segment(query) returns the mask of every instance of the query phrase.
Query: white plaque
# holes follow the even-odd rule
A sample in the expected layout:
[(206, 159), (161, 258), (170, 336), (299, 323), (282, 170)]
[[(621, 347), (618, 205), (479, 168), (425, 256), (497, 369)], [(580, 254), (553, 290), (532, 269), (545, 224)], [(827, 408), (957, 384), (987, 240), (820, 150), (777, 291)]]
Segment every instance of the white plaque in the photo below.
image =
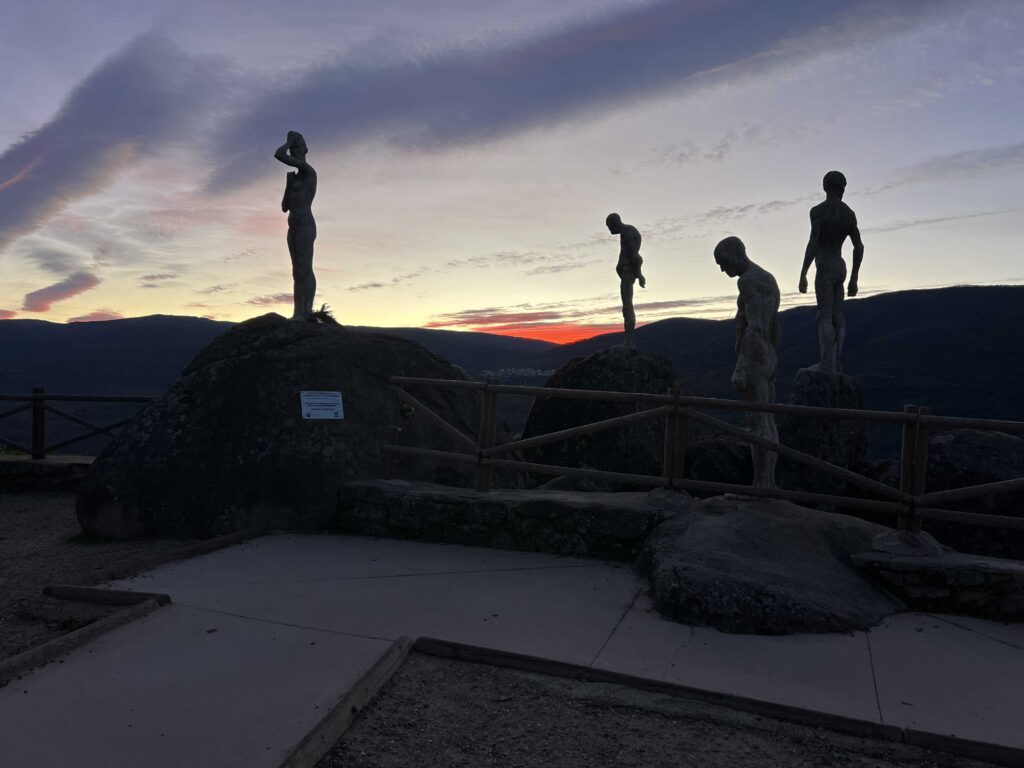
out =
[(344, 419), (344, 411), (341, 392), (333, 391), (300, 391), (300, 398), (303, 419)]

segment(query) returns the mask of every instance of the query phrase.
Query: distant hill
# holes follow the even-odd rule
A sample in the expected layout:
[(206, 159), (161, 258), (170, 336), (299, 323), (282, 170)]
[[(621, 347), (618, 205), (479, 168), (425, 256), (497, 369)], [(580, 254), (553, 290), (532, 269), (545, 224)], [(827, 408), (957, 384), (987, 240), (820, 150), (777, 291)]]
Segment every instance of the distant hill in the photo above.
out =
[[(66, 324), (32, 320), (0, 320), (0, 393), (25, 393), (35, 386), (45, 386), (50, 392), (96, 394), (158, 394), (171, 385), (197, 352), (233, 324), (191, 317), (156, 315), (145, 317), (94, 322)], [(389, 333), (413, 340), (471, 372), (506, 367), (518, 367), (555, 346), (548, 342), (488, 334), (414, 328), (361, 328)]]
[[(924, 404), (943, 414), (1024, 419), (1024, 286), (964, 287), (896, 292), (847, 301), (848, 335), (843, 358), (845, 369), (864, 384), (869, 407), (899, 410), (906, 403)], [(22, 393), (39, 384), (54, 392), (133, 394), (157, 394), (170, 385), (197, 352), (231, 324), (190, 317), (154, 316), (101, 322), (61, 324), (27, 320), (0, 320), (0, 393)], [(734, 397), (729, 379), (734, 362), (735, 322), (674, 318), (645, 325), (636, 331), (637, 346), (670, 358), (685, 389), (694, 394)], [(486, 369), (515, 368), (555, 369), (571, 359), (620, 342), (622, 334), (608, 334), (567, 345), (487, 334), (416, 328), (377, 329), (415, 340), (476, 376)], [(777, 398), (785, 400), (795, 371), (818, 360), (815, 312), (811, 306), (781, 312), (782, 338)]]
[[(928, 290), (899, 291), (846, 302), (848, 332), (843, 357), (844, 370), (863, 383), (869, 408), (900, 410), (904, 404), (930, 405), (935, 413), (1024, 420), (1024, 286), (968, 286)], [(730, 377), (734, 362), (735, 325), (733, 319), (720, 321), (674, 318), (645, 325), (636, 331), (636, 346), (669, 357), (681, 377), (684, 388), (695, 394), (734, 397)], [(780, 313), (781, 338), (777, 399), (785, 400), (796, 369), (816, 362), (819, 355), (814, 307), (798, 307)], [(533, 366), (550, 368), (621, 341), (621, 334), (608, 334), (548, 350), (534, 359)]]

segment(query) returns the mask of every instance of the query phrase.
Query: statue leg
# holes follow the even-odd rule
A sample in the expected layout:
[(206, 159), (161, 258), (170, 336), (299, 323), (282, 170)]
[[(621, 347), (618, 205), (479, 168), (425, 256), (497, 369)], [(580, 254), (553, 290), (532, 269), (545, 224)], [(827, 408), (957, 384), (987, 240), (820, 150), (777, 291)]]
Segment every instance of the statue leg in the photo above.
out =
[(294, 233), (289, 232), (293, 269), (295, 318), (305, 317), (313, 312), (313, 304), (316, 287), (316, 282), (312, 267), (315, 231), (311, 233), (300, 230)]
[(302, 297), (300, 291), (297, 264), (298, 264), (296, 238), (297, 233), (294, 229), (290, 227), (287, 234), (287, 243), (292, 264), (293, 284), (293, 319), (304, 317), (302, 310)]
[(835, 372), (841, 372), (841, 356), (846, 333), (843, 307), (845, 296), (844, 282), (840, 281), (835, 284), (833, 293), (832, 316), (832, 321), (835, 337)]
[(633, 284), (634, 279), (630, 276), (621, 278), (620, 286), (620, 290), (622, 301), (622, 310), (624, 321), (625, 336), (623, 346), (631, 349), (633, 345), (633, 336), (636, 320), (633, 305), (633, 295), (634, 291)]
[(817, 307), (817, 320), (820, 350), (820, 367), (823, 371), (832, 373), (836, 372), (837, 357), (836, 352), (836, 333), (834, 317), (834, 284), (830, 281), (823, 280), (816, 276), (815, 288)]
[[(775, 488), (775, 469), (777, 461), (777, 454), (760, 446), (751, 444), (751, 453), (753, 468), (753, 486), (759, 488)], [(774, 384), (766, 377), (748, 376), (742, 384), (740, 391), (743, 399), (752, 402), (774, 402)], [(750, 433), (778, 443), (778, 433), (773, 413), (746, 411), (746, 417)]]

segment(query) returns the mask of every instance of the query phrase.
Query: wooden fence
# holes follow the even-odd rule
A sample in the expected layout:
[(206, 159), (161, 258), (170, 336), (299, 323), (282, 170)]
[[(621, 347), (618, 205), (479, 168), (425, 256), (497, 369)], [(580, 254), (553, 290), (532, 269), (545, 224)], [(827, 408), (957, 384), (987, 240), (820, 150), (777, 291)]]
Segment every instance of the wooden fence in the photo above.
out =
[[(1024, 530), (1024, 518), (952, 510), (938, 507), (957, 501), (1024, 489), (1024, 477), (930, 493), (925, 491), (929, 431), (933, 428), (966, 428), (1024, 433), (1024, 422), (936, 416), (925, 406), (907, 405), (902, 412), (831, 408), (687, 396), (672, 388), (664, 395), (641, 393), (565, 389), (499, 384), (494, 378), (485, 382), (393, 377), (390, 381), (395, 398), (396, 413), (423, 417), (455, 440), (461, 451), (440, 451), (422, 447), (391, 445), (384, 447), (387, 452), (476, 466), (476, 491), (489, 492), (494, 468), (510, 468), (542, 474), (614, 481), (647, 486), (780, 499), (806, 504), (827, 504), (846, 509), (894, 514), (900, 530), (920, 530), (922, 520), (935, 520)], [(701, 412), (697, 409), (765, 412), (790, 416), (862, 421), (899, 425), (903, 432), (898, 489), (782, 444), (776, 443)], [(869, 494), (868, 498), (686, 479), (683, 473), (690, 423), (702, 424), (848, 483)], [(654, 419), (666, 420), (662, 475), (656, 476), (533, 463), (521, 458), (522, 450)], [(498, 397), (503, 395), (634, 403), (643, 409), (635, 413), (497, 445)], [(411, 385), (472, 391), (482, 396), (480, 421), (475, 437), (456, 428), (407, 391)]]
[[(41, 387), (35, 387), (31, 395), (12, 395), (0, 394), (0, 402), (19, 402), (23, 404), (0, 413), (0, 420), (31, 410), (31, 444), (27, 446), (0, 436), (0, 444), (30, 455), (32, 459), (44, 459), (47, 454), (99, 435), (112, 440), (112, 432), (130, 421), (132, 417), (126, 418), (104, 427), (49, 404), (55, 402), (121, 403), (148, 403), (154, 398), (147, 396), (49, 394)], [(87, 429), (88, 431), (47, 446), (46, 427), (48, 413)]]

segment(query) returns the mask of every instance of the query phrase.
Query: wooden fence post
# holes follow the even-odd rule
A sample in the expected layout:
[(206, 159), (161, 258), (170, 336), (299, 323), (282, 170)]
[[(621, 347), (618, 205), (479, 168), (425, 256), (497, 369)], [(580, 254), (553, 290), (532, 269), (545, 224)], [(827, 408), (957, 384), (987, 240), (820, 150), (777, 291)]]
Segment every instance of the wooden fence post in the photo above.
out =
[(45, 458), (46, 437), (45, 428), (45, 387), (34, 387), (32, 403), (32, 432), (31, 455), (33, 460), (40, 460)]
[(685, 465), (686, 453), (690, 424), (689, 411), (688, 407), (682, 407), (679, 412), (676, 433), (676, 477), (681, 479), (685, 477)]
[(492, 386), (498, 384), (499, 380), (495, 378), (488, 378), (482, 393), (480, 424), (477, 435), (478, 443), (478, 464), (475, 489), (480, 492), (489, 492), (492, 478), (492, 468), (483, 464), (483, 451), (491, 447), (494, 443), (496, 437), (498, 393), (492, 389)]
[[(916, 496), (924, 495), (925, 491), (927, 469), (929, 430), (927, 424), (921, 422), (920, 417), (930, 414), (930, 407), (920, 405), (917, 409), (918, 419), (915, 430), (914, 464), (912, 493)], [(915, 505), (909, 520), (909, 530), (916, 532), (921, 530), (921, 517)]]
[(665, 480), (665, 487), (669, 489), (673, 488), (677, 472), (678, 436), (680, 419), (678, 403), (679, 389), (671, 386), (666, 393), (674, 400), (670, 410), (666, 413), (663, 458), (663, 476)]
[[(914, 460), (918, 454), (918, 429), (921, 421), (903, 422), (903, 434), (900, 447), (899, 466), (899, 488), (905, 494), (913, 495), (915, 479), (914, 470)], [(912, 504), (900, 513), (896, 520), (896, 530), (913, 530), (913, 519), (916, 514)], [(918, 415), (918, 406), (903, 406), (903, 414)]]

